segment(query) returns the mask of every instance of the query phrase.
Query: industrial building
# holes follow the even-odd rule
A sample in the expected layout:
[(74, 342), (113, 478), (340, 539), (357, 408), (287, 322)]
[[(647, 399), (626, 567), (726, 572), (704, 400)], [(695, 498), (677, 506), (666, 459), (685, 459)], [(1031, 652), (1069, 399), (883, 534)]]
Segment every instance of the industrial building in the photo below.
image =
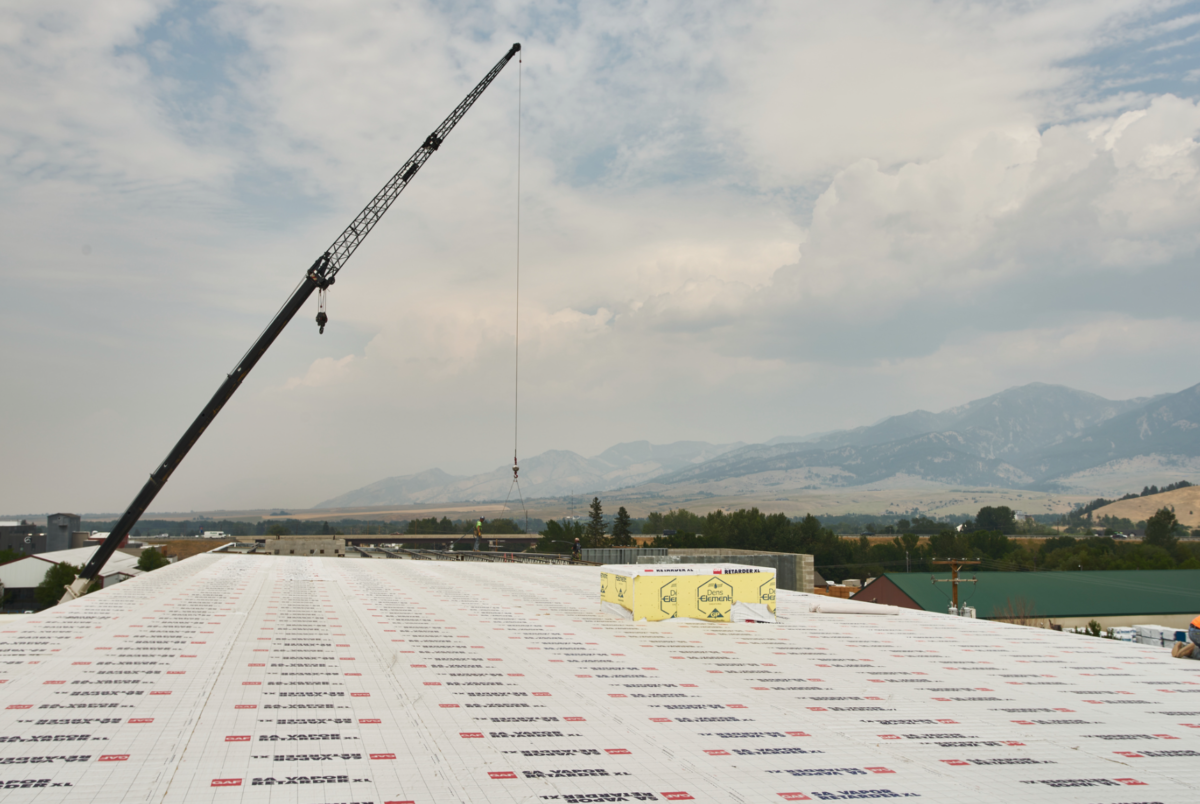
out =
[(1172, 659), (1165, 649), (779, 590), (776, 624), (630, 621), (602, 613), (597, 567), (204, 554), (14, 623), (1, 623), (0, 784), (10, 802), (325, 802), (745, 802), (917, 798), (932, 801), (1184, 802), (1193, 799), (1200, 766), (1200, 662)]
[[(67, 563), (77, 567), (83, 567), (97, 550), (97, 545), (28, 556), (0, 566), (0, 587), (4, 592), (3, 604), (0, 609), (11, 611), (26, 611), (37, 607), (34, 600), (34, 591), (43, 580), (48, 569), (58, 563)], [(99, 577), (103, 588), (142, 574), (136, 567), (138, 556), (117, 551), (106, 564)]]
[[(1093, 619), (1106, 628), (1152, 623), (1183, 629), (1200, 611), (1200, 570), (1123, 570), (1117, 571), (1059, 572), (962, 572), (959, 587), (960, 604), (973, 607), (979, 619), (1028, 620), (1044, 625), (1054, 624), (1067, 628), (1084, 627)], [(888, 573), (869, 582), (853, 599), (939, 613), (947, 611), (952, 593), (949, 573)]]
[(47, 516), (47, 525), (44, 531), (35, 523), (27, 520), (0, 522), (0, 551), (7, 550), (21, 554), (30, 555), (66, 550), (84, 546), (90, 533), (80, 531), (81, 519), (77, 514), (58, 513)]

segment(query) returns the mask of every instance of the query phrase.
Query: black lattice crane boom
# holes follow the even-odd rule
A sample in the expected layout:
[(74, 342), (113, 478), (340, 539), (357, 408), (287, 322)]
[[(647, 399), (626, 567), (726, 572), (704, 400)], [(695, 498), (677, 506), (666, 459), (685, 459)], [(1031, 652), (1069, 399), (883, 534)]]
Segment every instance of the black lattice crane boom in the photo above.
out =
[(300, 283), (255, 342), (243, 356), (168, 455), (156, 469), (75, 581), (66, 590), (61, 602), (71, 600), (83, 594), (197, 441), (280, 333), (314, 292), (319, 291), (320, 300), (317, 322), (322, 333), (328, 320), (324, 307), (324, 293), (334, 282), (337, 274), (396, 199), (500, 72), (521, 49), (519, 42), (513, 46), (388, 181), (325, 252), (308, 269)]

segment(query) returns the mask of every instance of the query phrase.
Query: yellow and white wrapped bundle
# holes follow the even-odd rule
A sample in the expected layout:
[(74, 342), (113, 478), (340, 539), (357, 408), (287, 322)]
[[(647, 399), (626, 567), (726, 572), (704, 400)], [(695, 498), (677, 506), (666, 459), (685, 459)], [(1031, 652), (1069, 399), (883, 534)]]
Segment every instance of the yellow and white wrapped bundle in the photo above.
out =
[(682, 618), (713, 622), (776, 622), (776, 576), (773, 568), (733, 564), (705, 564), (701, 565), (606, 565), (601, 567), (601, 603), (603, 611), (634, 621), (657, 621)]

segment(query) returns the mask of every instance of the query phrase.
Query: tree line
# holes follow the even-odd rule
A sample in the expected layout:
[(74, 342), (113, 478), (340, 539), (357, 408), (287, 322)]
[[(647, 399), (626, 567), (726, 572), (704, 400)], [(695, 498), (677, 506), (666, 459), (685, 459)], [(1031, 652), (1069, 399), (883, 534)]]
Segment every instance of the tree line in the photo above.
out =
[[(1186, 534), (1169, 508), (1160, 509), (1147, 523), (1146, 536), (1141, 543), (1119, 541), (1107, 536), (1057, 536), (1038, 543), (1015, 538), (1020, 525), (1011, 509), (1005, 506), (985, 506), (958, 529), (943, 525), (936, 533), (922, 534), (911, 530), (886, 538), (873, 537), (843, 538), (811, 514), (795, 520), (782, 513), (768, 514), (753, 508), (727, 513), (719, 510), (704, 516), (682, 509), (648, 515), (643, 531), (658, 531), (647, 546), (673, 548), (725, 548), (812, 554), (818, 571), (828, 580), (874, 576), (889, 572), (932, 572), (945, 570), (931, 563), (934, 559), (965, 558), (982, 560), (981, 569), (1001, 571), (1200, 568), (1200, 544), (1180, 542), (1180, 536)], [(538, 552), (569, 553), (576, 536), (585, 547), (617, 546), (616, 536), (604, 532), (600, 500), (594, 498), (588, 523), (568, 519), (548, 522), (537, 545)]]

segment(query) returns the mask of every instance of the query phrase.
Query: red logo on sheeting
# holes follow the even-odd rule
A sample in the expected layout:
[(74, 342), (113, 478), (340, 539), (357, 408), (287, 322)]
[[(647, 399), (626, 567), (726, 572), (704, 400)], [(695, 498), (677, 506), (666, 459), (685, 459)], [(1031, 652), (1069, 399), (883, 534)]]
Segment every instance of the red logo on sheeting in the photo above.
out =
[(895, 773), (895, 771), (884, 767), (872, 767), (868, 766), (865, 769), (873, 773), (880, 774)]
[(242, 704), (244, 705), (235, 705), (234, 709), (256, 709), (258, 705), (248, 705)]
[(664, 798), (670, 801), (673, 800), (695, 800), (692, 796), (686, 792), (682, 791), (678, 791), (674, 792), (663, 792), (662, 794)]
[(563, 720), (570, 722), (576, 722), (585, 721), (585, 718), (581, 717), (564, 717)]
[(441, 682), (424, 682), (422, 683), (426, 686), (442, 686)]
[(242, 685), (250, 686), (255, 685), (261, 685), (261, 682), (255, 681), (244, 681), (243, 680)]
[(234, 735), (225, 737), (225, 742), (247, 742), (251, 740), (251, 735)]
[(547, 697), (551, 696), (551, 693), (547, 692), (532, 692), (532, 696)]
[(43, 682), (44, 685), (52, 685), (65, 684), (65, 680), (48, 680)]
[(461, 738), (482, 738), (483, 734), (480, 732), (464, 732), (459, 734)]
[(627, 755), (632, 753), (627, 749), (617, 748), (615, 749), (605, 749), (605, 753), (612, 755)]
[(728, 751), (719, 749), (709, 749), (704, 751), (706, 754), (714, 756), (727, 756), (731, 754)]
[(360, 724), (380, 724), (382, 719), (374, 718), (369, 718), (367, 719), (359, 719), (358, 722)]
[(131, 755), (128, 754), (111, 754), (107, 755), (101, 755), (98, 760), (102, 762), (117, 761), (127, 761)]
[(173, 691), (151, 691), (149, 695), (171, 695)]
[(513, 779), (518, 778), (514, 772), (488, 772), (489, 777), (493, 779)]
[(210, 786), (212, 787), (235, 786), (242, 786), (242, 778), (237, 778), (235, 779), (213, 779)]
[(368, 755), (371, 760), (392, 760), (396, 759), (396, 755), (393, 753), (373, 753)]
[(440, 709), (441, 708), (459, 708), (460, 704), (439, 704)]
[(20, 705), (14, 704), (12, 705), (8, 705), (5, 709), (28, 709), (32, 708), (32, 705)]
[(151, 723), (155, 720), (152, 718), (132, 718), (127, 721), (131, 724), (136, 724)]
[(1118, 778), (1114, 780), (1126, 785), (1146, 785), (1147, 783), (1139, 781), (1135, 779), (1129, 778)]
[(352, 692), (350, 697), (370, 697), (370, 692)]
[(790, 793), (778, 793), (779, 796), (788, 801), (794, 801), (811, 800), (810, 797), (802, 793), (796, 792), (792, 792)]

